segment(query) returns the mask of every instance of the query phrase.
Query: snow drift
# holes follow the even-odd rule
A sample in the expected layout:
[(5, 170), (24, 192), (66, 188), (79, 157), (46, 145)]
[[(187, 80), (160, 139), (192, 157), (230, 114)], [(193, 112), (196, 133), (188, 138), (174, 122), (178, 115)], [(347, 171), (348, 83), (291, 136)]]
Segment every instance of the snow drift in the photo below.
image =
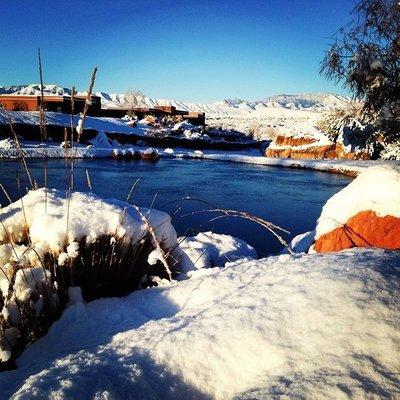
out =
[(271, 257), (261, 260), (228, 264), (223, 270), (216, 268), (199, 272), (186, 281), (134, 293), (124, 299), (103, 299), (88, 304), (78, 303), (71, 306), (45, 337), (30, 347), (18, 361), (18, 370), (0, 374), (0, 389), (5, 398), (14, 395), (15, 399), (46, 398), (146, 399), (150, 398), (237, 399), (291, 398), (326, 399), (395, 398), (399, 396), (398, 361), (400, 353), (400, 316), (398, 306), (400, 299), (399, 254), (392, 252), (359, 249), (335, 254)]

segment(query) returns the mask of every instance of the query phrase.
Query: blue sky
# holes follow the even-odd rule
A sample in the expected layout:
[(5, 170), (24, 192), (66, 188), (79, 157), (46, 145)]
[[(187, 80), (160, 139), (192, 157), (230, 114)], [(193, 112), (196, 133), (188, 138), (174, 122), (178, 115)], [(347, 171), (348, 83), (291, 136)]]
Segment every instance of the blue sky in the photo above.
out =
[(151, 97), (179, 99), (185, 101), (214, 101), (227, 98), (261, 99), (272, 94), (308, 92), (329, 92), (344, 93), (342, 88), (318, 75), (319, 64), (332, 34), (349, 20), (349, 13), (353, 6), (353, 0), (263, 0), (198, 0), (83, 0), (54, 1), (50, 0), (0, 0), (0, 47), (2, 51), (0, 62), (0, 85), (6, 85), (38, 82), (36, 47), (41, 47), (44, 66), (44, 83), (56, 83), (70, 88), (74, 83), (80, 90), (87, 87), (90, 73), (95, 65), (99, 68), (95, 89), (108, 92), (125, 92), (130, 89), (138, 89)]

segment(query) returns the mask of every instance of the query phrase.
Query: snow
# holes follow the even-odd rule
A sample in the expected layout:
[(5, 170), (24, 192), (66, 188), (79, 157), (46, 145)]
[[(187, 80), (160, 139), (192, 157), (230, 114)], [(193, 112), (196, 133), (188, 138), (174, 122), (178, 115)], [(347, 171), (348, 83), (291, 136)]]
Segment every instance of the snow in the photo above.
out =
[[(130, 127), (122, 120), (117, 118), (95, 117), (85, 116), (84, 129), (92, 129), (101, 132), (101, 131), (113, 133), (131, 134), (142, 135), (143, 133), (141, 129), (137, 127)], [(28, 112), (10, 111), (9, 113), (13, 122), (16, 123), (39, 125), (40, 117), (39, 112), (34, 111)], [(49, 125), (54, 125), (70, 127), (70, 116), (71, 115), (57, 112), (46, 112), (46, 123)], [(8, 124), (6, 115), (3, 110), (0, 110), (0, 124)], [(78, 124), (81, 120), (79, 116), (74, 116), (73, 120), (74, 126), (78, 128)]]
[[(47, 250), (58, 256), (62, 251), (64, 246), (68, 246), (66, 255), (62, 255), (60, 261), (65, 262), (67, 258), (76, 258), (79, 240), (84, 238), (87, 243), (91, 243), (101, 236), (106, 235), (135, 242), (142, 239), (146, 227), (141, 217), (140, 212), (146, 215), (150, 225), (154, 228), (157, 239), (165, 244), (167, 250), (176, 244), (176, 233), (169, 221), (169, 215), (156, 210), (140, 209), (117, 200), (104, 200), (94, 195), (77, 192), (72, 193), (70, 199), (66, 198), (65, 193), (54, 189), (39, 189), (34, 191), (30, 191), (22, 199), (0, 210), (0, 218), (5, 229), (0, 230), (0, 259), (4, 258), (2, 252), (11, 252), (8, 245), (9, 237), (16, 243), (24, 242), (27, 226), (29, 230), (30, 240), (34, 249), (41, 257)], [(32, 265), (39, 263), (36, 253), (28, 252)], [(67, 230), (67, 214), (68, 216), (68, 233)]]
[[(295, 253), (307, 253), (312, 245), (313, 245), (315, 236), (315, 230), (311, 231), (309, 231), (298, 235), (293, 238), (289, 246), (290, 250)], [(283, 253), (287, 253), (288, 251), (289, 250), (285, 249), (284, 248)]]
[(84, 302), (82, 294), (82, 291), (80, 287), (69, 287), (68, 290), (68, 296), (70, 305)]
[(194, 269), (211, 268), (216, 266), (223, 267), (226, 263), (243, 259), (257, 259), (257, 252), (249, 245), (240, 239), (224, 234), (218, 234), (211, 232), (202, 232), (194, 237), (178, 238), (179, 248), (188, 256), (178, 266), (182, 271), (187, 272)]
[(24, 302), (29, 299), (31, 294), (36, 291), (37, 288), (46, 283), (46, 282), (50, 277), (50, 272), (46, 271), (43, 267), (38, 267), (22, 269), (18, 270), (15, 277), (15, 282), (13, 287), (16, 298), (19, 301)]
[(14, 141), (8, 138), (7, 138), (3, 140), (0, 140), (0, 149), (3, 151), (7, 151), (15, 149), (16, 146), (15, 145)]
[(107, 148), (111, 148), (115, 147), (112, 144), (112, 140), (109, 139), (104, 131), (100, 131), (94, 138), (89, 140), (88, 142), (94, 146), (96, 147)]
[(158, 154), (157, 150), (151, 147), (148, 148), (143, 151), (143, 154), (147, 155)]
[(387, 145), (380, 155), (381, 159), (388, 160), (400, 160), (400, 141), (398, 141)]
[(47, 335), (29, 347), (17, 361), (18, 369), (0, 374), (0, 387), (4, 398), (28, 399), (33, 398), (49, 399), (104, 398), (112, 399), (185, 398), (208, 399), (251, 399), (284, 398), (331, 399), (398, 398), (400, 394), (397, 375), (400, 346), (400, 275), (398, 253), (374, 249), (354, 249), (334, 254), (284, 255), (253, 261), (230, 263), (223, 268), (212, 268), (194, 273), (190, 279), (165, 286), (135, 292), (125, 298), (103, 299), (86, 304), (79, 302), (70, 306), (52, 327)]
[(174, 154), (174, 149), (170, 148), (166, 148), (164, 151), (165, 154), (172, 155)]
[(187, 121), (183, 121), (175, 124), (174, 123), (173, 130), (177, 131), (178, 130), (191, 130), (195, 127)]
[(316, 228), (316, 239), (324, 234), (344, 225), (352, 217), (362, 211), (372, 211), (381, 217), (389, 215), (400, 218), (400, 170), (390, 166), (375, 166), (367, 169), (363, 172), (353, 181), (347, 186), (328, 200), (324, 206)]

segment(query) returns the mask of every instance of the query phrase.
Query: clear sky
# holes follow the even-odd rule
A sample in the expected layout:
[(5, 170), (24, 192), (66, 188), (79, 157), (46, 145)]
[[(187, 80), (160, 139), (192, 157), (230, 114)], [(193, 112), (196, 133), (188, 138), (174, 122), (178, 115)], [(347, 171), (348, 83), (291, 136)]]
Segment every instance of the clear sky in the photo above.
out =
[(95, 65), (99, 68), (95, 91), (124, 92), (130, 89), (137, 89), (152, 97), (205, 102), (237, 97), (252, 100), (261, 99), (274, 94), (308, 92), (327, 92), (344, 93), (341, 87), (327, 81), (318, 74), (319, 64), (332, 34), (350, 19), (349, 14), (354, 4), (353, 0), (200, 0), (196, 1), (166, 0), (0, 0), (0, 85), (22, 84), (38, 82), (37, 61), (37, 47), (41, 48), (44, 66), (44, 82), (69, 87), (75, 84), (80, 91), (87, 87), (90, 73)]

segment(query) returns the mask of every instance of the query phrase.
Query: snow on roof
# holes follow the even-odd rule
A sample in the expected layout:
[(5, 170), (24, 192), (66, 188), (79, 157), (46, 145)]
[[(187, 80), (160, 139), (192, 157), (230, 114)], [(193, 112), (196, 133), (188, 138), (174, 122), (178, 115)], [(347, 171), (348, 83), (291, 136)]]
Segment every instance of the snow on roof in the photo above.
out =
[(322, 235), (342, 226), (352, 217), (362, 211), (373, 211), (379, 216), (383, 217), (389, 215), (400, 218), (400, 170), (390, 166), (373, 166), (364, 171), (353, 181), (347, 186), (328, 200), (324, 206), (316, 228), (316, 239)]

